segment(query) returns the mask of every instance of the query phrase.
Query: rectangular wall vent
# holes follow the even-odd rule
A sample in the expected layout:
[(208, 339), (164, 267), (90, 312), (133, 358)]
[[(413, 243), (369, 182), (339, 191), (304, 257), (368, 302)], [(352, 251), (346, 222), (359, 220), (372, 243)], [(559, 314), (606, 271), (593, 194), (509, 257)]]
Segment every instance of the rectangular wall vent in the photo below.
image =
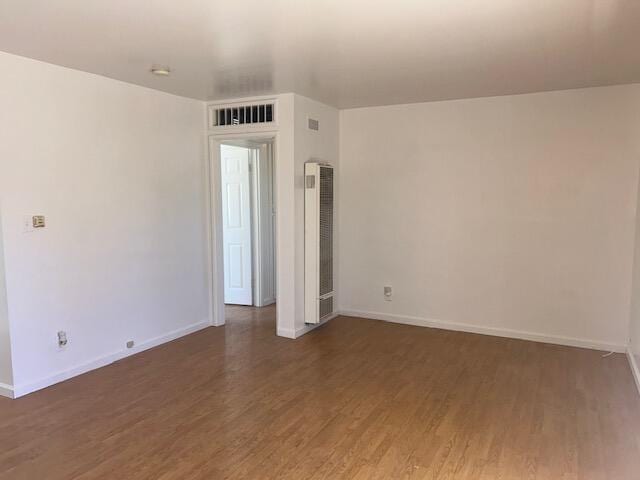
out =
[(264, 124), (273, 123), (275, 119), (275, 105), (273, 102), (262, 103), (232, 106), (225, 106), (211, 109), (211, 122), (213, 127), (234, 126), (252, 124)]
[(309, 118), (308, 119), (308, 129), (318, 131), (319, 129), (319, 121), (315, 119)]

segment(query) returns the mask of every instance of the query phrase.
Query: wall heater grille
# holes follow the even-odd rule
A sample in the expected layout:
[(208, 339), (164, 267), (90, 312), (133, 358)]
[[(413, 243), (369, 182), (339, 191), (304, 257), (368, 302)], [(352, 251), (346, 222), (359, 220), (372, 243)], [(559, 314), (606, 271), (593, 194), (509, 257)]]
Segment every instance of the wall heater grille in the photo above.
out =
[(320, 299), (319, 304), (319, 314), (320, 320), (332, 314), (334, 310), (333, 307), (333, 297), (329, 297)]
[(334, 172), (332, 166), (311, 162), (305, 164), (305, 323), (318, 323), (334, 313), (333, 248), (334, 218)]
[(319, 234), (319, 294), (322, 296), (333, 292), (333, 168), (320, 167), (320, 183)]

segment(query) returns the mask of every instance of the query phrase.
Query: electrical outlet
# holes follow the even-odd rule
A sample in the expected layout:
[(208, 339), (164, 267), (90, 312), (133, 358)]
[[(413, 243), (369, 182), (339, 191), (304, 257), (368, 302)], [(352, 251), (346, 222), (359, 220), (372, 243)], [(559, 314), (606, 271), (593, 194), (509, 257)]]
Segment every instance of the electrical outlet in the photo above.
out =
[(133, 348), (135, 344), (133, 340), (131, 340), (126, 342), (126, 347), (129, 349)]
[(58, 348), (62, 349), (66, 347), (68, 343), (68, 340), (67, 335), (65, 331), (60, 331), (57, 333), (58, 343)]
[(390, 286), (384, 286), (384, 291), (383, 289), (384, 297), (385, 301), (392, 301), (392, 294), (393, 296), (392, 287)]

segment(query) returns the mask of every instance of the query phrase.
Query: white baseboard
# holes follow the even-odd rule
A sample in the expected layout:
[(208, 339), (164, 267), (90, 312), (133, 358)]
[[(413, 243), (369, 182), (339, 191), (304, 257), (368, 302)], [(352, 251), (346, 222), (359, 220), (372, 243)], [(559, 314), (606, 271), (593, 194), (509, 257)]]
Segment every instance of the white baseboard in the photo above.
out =
[(296, 337), (294, 338), (298, 338), (315, 329), (325, 324), (338, 316), (340, 314), (337, 312), (334, 313), (317, 324), (306, 324), (302, 327), (296, 329), (295, 333)]
[(488, 335), (561, 345), (622, 353), (626, 352), (626, 345), (604, 342), (593, 341), (593, 340), (551, 335), (515, 330), (491, 327), (486, 327), (462, 323), (444, 321), (404, 315), (397, 315), (375, 312), (352, 310), (347, 309), (340, 312), (341, 315), (378, 320), (408, 325), (418, 326)]
[(639, 395), (640, 393), (640, 371), (637, 364), (635, 357), (630, 348), (628, 347), (626, 352), (630, 366), (636, 385)]
[(94, 359), (67, 370), (62, 371), (36, 381), (25, 384), (17, 385), (13, 387), (13, 395), (15, 399), (25, 395), (90, 371), (103, 367), (123, 358), (133, 355), (192, 333), (210, 326), (209, 321), (202, 321), (151, 339), (143, 342), (133, 348), (120, 350)]
[(31, 382), (14, 386), (14, 398), (20, 397), (63, 381), (93, 370), (103, 367), (117, 360), (117, 353), (112, 353), (94, 359), (67, 370), (61, 371), (47, 377)]
[(12, 386), (4, 383), (0, 383), (0, 396), (2, 396), (7, 397), (13, 399), (14, 397), (14, 390)]
[(277, 302), (276, 301), (275, 297), (269, 297), (271, 298), (263, 299), (260, 301), (256, 302), (255, 307), (260, 307), (260, 308), (268, 306), (273, 304)]
[(296, 333), (294, 329), (292, 329), (277, 327), (277, 336), (283, 337), (291, 339), (295, 339), (296, 337)]
[(283, 328), (277, 327), (277, 335), (283, 337), (287, 338), (294, 339), (298, 338), (315, 329), (325, 324), (338, 316), (340, 314), (337, 312), (326, 318), (317, 324), (305, 324), (304, 326), (294, 329)]
[(125, 349), (120, 352), (117, 360), (152, 348), (198, 331), (211, 326), (208, 321), (203, 321), (170, 332), (166, 334), (147, 340), (137, 345), (130, 349)]

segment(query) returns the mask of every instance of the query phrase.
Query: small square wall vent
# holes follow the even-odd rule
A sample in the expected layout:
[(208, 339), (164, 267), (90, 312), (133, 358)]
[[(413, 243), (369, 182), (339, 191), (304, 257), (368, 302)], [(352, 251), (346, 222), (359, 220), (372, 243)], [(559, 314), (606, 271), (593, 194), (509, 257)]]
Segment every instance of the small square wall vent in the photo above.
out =
[(319, 121), (315, 119), (309, 118), (308, 119), (308, 129), (318, 131), (319, 129)]

